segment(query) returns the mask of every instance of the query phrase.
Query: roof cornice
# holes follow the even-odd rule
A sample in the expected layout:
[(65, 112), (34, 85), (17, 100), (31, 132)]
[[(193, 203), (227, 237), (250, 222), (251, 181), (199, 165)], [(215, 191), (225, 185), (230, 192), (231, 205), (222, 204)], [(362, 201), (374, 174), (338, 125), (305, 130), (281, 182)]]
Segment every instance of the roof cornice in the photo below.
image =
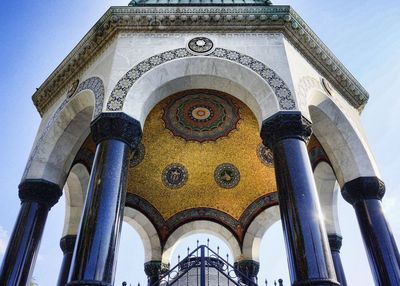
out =
[(367, 102), (369, 97), (367, 92), (345, 67), (317, 36), (297, 13), (289, 6), (264, 6), (208, 6), (200, 7), (196, 6), (176, 7), (172, 6), (148, 7), (113, 7), (109, 9), (62, 62), (33, 95), (32, 99), (40, 114), (44, 113), (55, 99), (59, 91), (69, 82), (74, 79), (79, 71), (104, 47), (111, 38), (119, 32), (219, 32), (276, 32), (283, 33), (287, 39), (344, 97), (351, 105), (361, 111)]

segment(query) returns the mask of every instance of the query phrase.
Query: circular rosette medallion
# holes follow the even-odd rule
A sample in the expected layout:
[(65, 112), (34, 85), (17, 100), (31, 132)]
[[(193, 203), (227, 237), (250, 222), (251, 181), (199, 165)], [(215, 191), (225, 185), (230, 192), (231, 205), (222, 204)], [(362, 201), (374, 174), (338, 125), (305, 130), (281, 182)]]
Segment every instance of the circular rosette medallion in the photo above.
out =
[(140, 142), (136, 149), (132, 152), (129, 162), (129, 167), (131, 168), (135, 167), (140, 164), (143, 160), (145, 155), (145, 148), (143, 144), (141, 143)]
[(225, 163), (220, 165), (215, 169), (214, 176), (215, 180), (220, 187), (228, 189), (233, 188), (238, 185), (238, 184), (240, 180), (240, 173), (238, 169), (233, 165), (228, 163)]
[(189, 49), (197, 53), (205, 53), (210, 51), (213, 47), (213, 42), (209, 39), (205, 37), (195, 37), (197, 38), (193, 38), (188, 44)]
[(262, 144), (259, 144), (257, 148), (257, 155), (261, 161), (261, 162), (267, 166), (272, 167), (274, 166), (273, 155), (272, 151), (268, 148)]
[(175, 189), (180, 188), (185, 184), (188, 178), (188, 173), (186, 169), (183, 165), (175, 163), (170, 165), (165, 168), (162, 174), (162, 180), (165, 186), (169, 188)]
[(196, 141), (201, 143), (208, 141), (215, 141), (220, 138), (228, 136), (231, 131), (237, 129), (237, 124), (240, 119), (239, 108), (231, 101), (230, 96), (220, 92), (208, 90), (190, 90), (178, 94), (165, 106), (162, 118), (166, 128), (170, 130), (174, 135), (182, 138), (188, 141)]

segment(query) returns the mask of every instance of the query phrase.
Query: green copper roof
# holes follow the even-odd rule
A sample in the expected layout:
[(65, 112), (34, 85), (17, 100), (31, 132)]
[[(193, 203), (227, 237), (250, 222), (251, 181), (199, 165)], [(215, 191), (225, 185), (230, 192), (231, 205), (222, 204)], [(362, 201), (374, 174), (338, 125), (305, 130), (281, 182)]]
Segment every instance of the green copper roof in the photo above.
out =
[(215, 5), (217, 6), (222, 5), (271, 5), (271, 0), (132, 0), (129, 4), (129, 6), (140, 6), (155, 5), (153, 6), (162, 5), (169, 5), (173, 6), (180, 5), (193, 6), (191, 5), (197, 6), (208, 5), (206, 6)]

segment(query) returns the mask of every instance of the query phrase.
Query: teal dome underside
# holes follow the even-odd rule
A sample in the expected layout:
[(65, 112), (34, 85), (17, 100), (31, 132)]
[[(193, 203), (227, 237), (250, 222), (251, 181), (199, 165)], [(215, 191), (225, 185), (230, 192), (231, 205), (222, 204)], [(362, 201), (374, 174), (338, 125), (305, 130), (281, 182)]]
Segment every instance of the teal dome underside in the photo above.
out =
[(190, 6), (210, 6), (231, 5), (239, 5), (237, 6), (244, 5), (271, 5), (271, 0), (134, 0), (129, 3), (129, 6), (161, 6), (166, 5), (175, 6), (179, 5)]

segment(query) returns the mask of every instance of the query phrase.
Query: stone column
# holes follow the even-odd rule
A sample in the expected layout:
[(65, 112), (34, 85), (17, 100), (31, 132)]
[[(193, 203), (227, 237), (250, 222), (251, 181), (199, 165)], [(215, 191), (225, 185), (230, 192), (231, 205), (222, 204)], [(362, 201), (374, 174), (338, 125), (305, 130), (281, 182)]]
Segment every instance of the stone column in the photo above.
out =
[(261, 135), (264, 144), (272, 150), (273, 154), (281, 217), (285, 239), (292, 285), (296, 286), (303, 285), (338, 285), (325, 228), (322, 217), (316, 188), (306, 146), (306, 142), (312, 132), (310, 122), (303, 117), (300, 112), (280, 112), (265, 120), (262, 125)]
[(149, 261), (144, 264), (144, 271), (148, 278), (148, 286), (159, 286), (159, 283), (157, 283), (160, 277), (161, 271), (161, 261)]
[(63, 286), (67, 283), (69, 271), (71, 266), (72, 257), (76, 240), (77, 235), (65, 235), (60, 241), (60, 247), (63, 252), (63, 259), (61, 267), (57, 284), (59, 286)]
[(40, 243), (48, 213), (51, 207), (57, 203), (62, 193), (60, 187), (53, 183), (43, 180), (33, 180), (30, 179), (23, 182), (19, 185), (19, 196), (22, 202), (19, 214), (6, 251), (4, 255), (3, 261), (0, 272), (0, 285), (5, 286), (15, 286), (26, 285), (30, 279), (39, 249)]
[(114, 284), (116, 261), (126, 195), (126, 187), (129, 153), (136, 148), (141, 138), (141, 127), (138, 121), (122, 113), (103, 113), (92, 122), (91, 131), (93, 138), (97, 145), (96, 153), (89, 183), (87, 195), (72, 261), (68, 286), (77, 285), (86, 286), (95, 285), (110, 286)]
[(369, 263), (372, 269), (374, 278), (377, 285), (382, 285), (389, 286), (400, 285), (400, 257), (398, 249), (391, 230), (385, 218), (381, 202), (385, 192), (385, 186), (383, 182), (376, 177), (360, 177), (345, 184), (342, 189), (342, 194), (345, 200), (353, 205), (367, 252)]
[(330, 247), (333, 261), (337, 278), (341, 286), (347, 286), (347, 283), (344, 271), (342, 264), (340, 255), (340, 251), (342, 244), (342, 237), (336, 234), (329, 234), (328, 237)]
[[(252, 260), (240, 260), (242, 261), (235, 262), (234, 265), (235, 270), (237, 270), (240, 272), (236, 272), (240, 282), (245, 285), (254, 286), (252, 285), (257, 285), (257, 277), (259, 270), (259, 266), (260, 268), (259, 262)], [(242, 276), (244, 275), (245, 277)]]

